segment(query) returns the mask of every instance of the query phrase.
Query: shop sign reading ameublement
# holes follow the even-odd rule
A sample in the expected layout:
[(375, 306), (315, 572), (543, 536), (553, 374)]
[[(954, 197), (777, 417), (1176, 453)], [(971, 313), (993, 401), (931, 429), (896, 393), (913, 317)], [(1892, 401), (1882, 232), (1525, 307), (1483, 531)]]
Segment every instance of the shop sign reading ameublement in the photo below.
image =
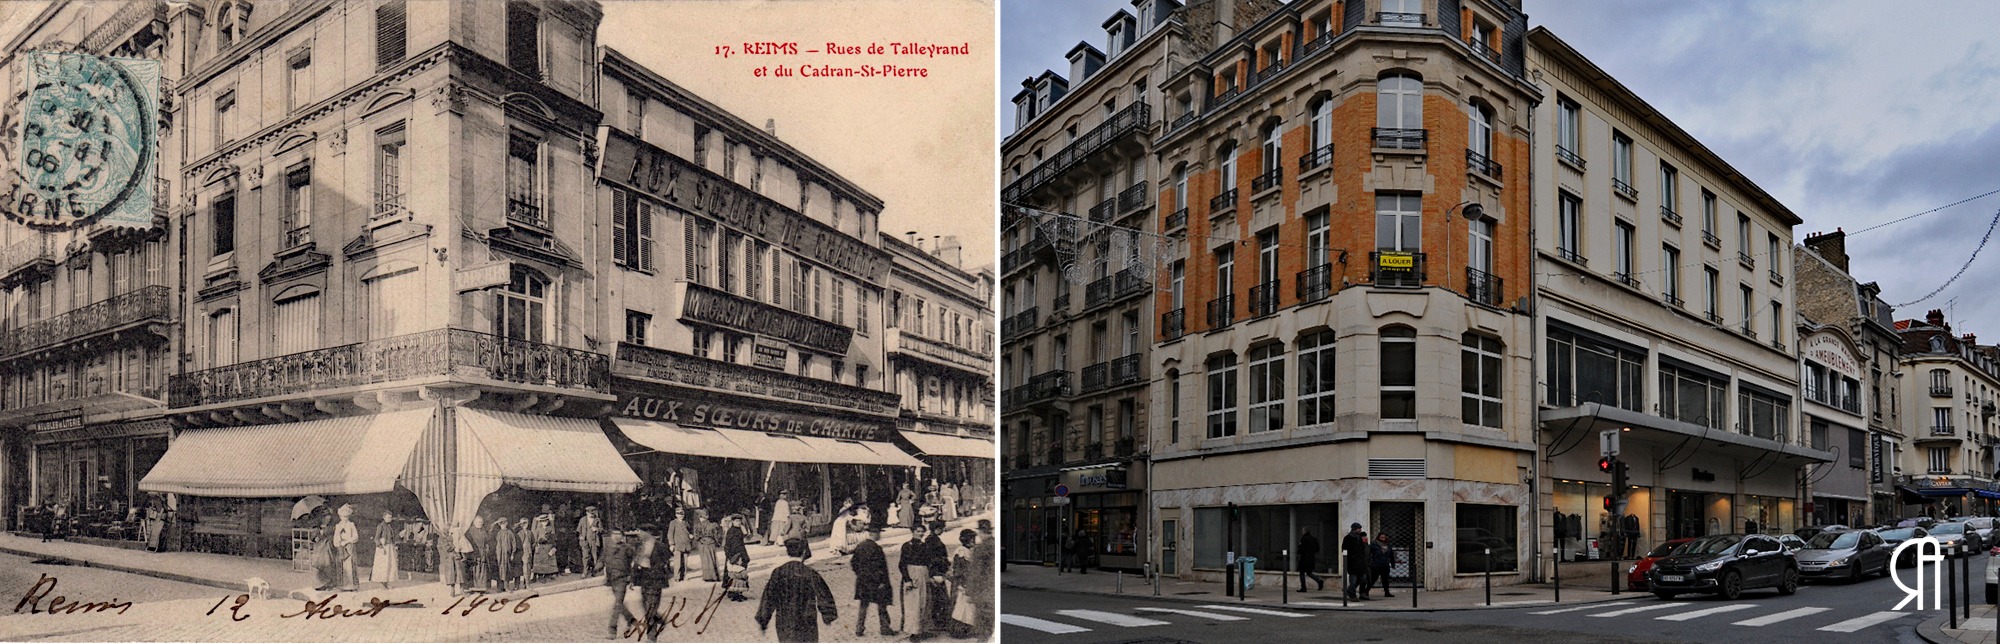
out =
[(756, 400), (738, 399), (695, 391), (664, 387), (648, 387), (643, 391), (624, 391), (619, 393), (619, 414), (628, 417), (662, 421), (690, 427), (717, 428), (865, 441), (886, 441), (894, 426), (890, 420), (846, 419), (826, 414), (805, 413), (775, 409)]
[(774, 242), (817, 263), (869, 281), (880, 281), (886, 276), (889, 264), (886, 252), (812, 220), (790, 208), (658, 148), (613, 129), (606, 129), (600, 176), (622, 183), (658, 198), (679, 209), (715, 219), (760, 238)]

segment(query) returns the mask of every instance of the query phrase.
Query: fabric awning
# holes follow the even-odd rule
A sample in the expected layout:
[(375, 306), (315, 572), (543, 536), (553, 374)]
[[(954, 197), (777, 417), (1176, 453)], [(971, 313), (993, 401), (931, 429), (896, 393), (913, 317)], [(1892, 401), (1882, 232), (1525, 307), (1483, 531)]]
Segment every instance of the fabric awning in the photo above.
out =
[(870, 441), (841, 440), (821, 437), (801, 437), (821, 453), (823, 463), (896, 466), (901, 467), (924, 467), (923, 463), (890, 444)]
[(1974, 489), (1972, 491), (1975, 496), (1979, 498), (1990, 499), (2000, 499), (2000, 491), (1996, 491), (1981, 489)]
[(929, 466), (893, 444), (877, 442), (870, 442), (865, 444), (880, 454), (889, 461), (887, 465), (924, 468)]
[(812, 444), (796, 436), (730, 429), (717, 429), (721, 434), (748, 454), (750, 459), (760, 461), (798, 463), (817, 463), (824, 462)]
[(167, 452), (138, 485), (142, 491), (213, 497), (282, 497), (365, 494), (392, 491), (422, 433), (433, 420), (434, 410), (427, 408), (397, 412), (268, 425), (188, 429), (172, 440)]
[(1921, 497), (1930, 497), (1934, 498), (1945, 497), (1961, 497), (1971, 491), (1963, 487), (1945, 487), (1911, 488), (1902, 488)]
[(904, 430), (899, 433), (927, 456), (945, 456), (979, 458), (994, 458), (997, 453), (993, 442), (979, 438), (917, 431)]
[(528, 415), (461, 407), (457, 409), (458, 425), (469, 433), (459, 446), (459, 450), (480, 450), (489, 458), (483, 462), (474, 459), (465, 475), (491, 476), (526, 489), (596, 493), (622, 493), (635, 491), (642, 482), (613, 446), (597, 421), (576, 418)]
[(613, 418), (612, 421), (625, 436), (634, 442), (660, 452), (698, 456), (757, 460), (754, 456), (716, 430), (685, 427), (672, 423), (631, 418)]

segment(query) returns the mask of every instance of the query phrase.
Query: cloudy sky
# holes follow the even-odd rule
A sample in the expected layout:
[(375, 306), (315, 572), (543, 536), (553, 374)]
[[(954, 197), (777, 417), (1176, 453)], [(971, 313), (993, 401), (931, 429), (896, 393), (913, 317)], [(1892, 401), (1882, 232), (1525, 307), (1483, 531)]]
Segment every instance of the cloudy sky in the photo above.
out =
[[(1524, 0), (1532, 25), (1547, 26), (1804, 218), (1794, 237), (1841, 227), (1851, 232), (2000, 188), (2000, 52), (2000, 3), (1957, 0), (1904, 9), (1858, 0), (1761, 0), (1755, 3), (1675, 0)], [(1997, 195), (1849, 238), (1854, 274), (1863, 281), (1879, 281), (1892, 305), (1905, 303), (1936, 289), (1970, 256), (2000, 206)], [(1101, 24), (1114, 10), (1131, 7), (1127, 0), (1010, 0), (1002, 4), (1001, 102), (1020, 90), (1020, 80), (1050, 68), (1067, 75), (1063, 54), (1083, 38), (1103, 48)], [(1938, 296), (1899, 310), (1898, 318), (1921, 318), (1927, 308), (1948, 308), (1956, 329), (2000, 338), (2000, 297), (1981, 296), (2000, 281), (2000, 248), (1989, 248), (1954, 285)], [(1006, 104), (1000, 122), (1012, 124), (1012, 106)]]

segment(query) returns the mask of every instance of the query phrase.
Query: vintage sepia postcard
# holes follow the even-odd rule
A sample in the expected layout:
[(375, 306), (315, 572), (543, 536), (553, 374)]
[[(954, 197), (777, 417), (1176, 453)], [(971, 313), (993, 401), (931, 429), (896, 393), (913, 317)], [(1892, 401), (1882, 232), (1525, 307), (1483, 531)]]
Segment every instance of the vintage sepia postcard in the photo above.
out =
[(996, 637), (994, 2), (989, 1), (197, 0), (182, 2), (28, 2), (0, 4), (0, 402), (0, 529), (0, 641), (984, 641)]

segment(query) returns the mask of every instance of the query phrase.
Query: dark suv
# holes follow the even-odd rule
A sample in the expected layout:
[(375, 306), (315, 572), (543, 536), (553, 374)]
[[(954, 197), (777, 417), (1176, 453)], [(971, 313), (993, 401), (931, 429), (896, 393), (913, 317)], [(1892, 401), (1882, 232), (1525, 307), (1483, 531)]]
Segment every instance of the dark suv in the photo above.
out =
[(1683, 593), (1713, 593), (1729, 600), (1737, 599), (1744, 589), (1774, 588), (1782, 595), (1792, 595), (1800, 584), (1799, 568), (1793, 556), (1785, 551), (1777, 539), (1763, 535), (1724, 534), (1697, 538), (1656, 563), (1649, 574), (1649, 584), (1656, 596), (1666, 600)]

